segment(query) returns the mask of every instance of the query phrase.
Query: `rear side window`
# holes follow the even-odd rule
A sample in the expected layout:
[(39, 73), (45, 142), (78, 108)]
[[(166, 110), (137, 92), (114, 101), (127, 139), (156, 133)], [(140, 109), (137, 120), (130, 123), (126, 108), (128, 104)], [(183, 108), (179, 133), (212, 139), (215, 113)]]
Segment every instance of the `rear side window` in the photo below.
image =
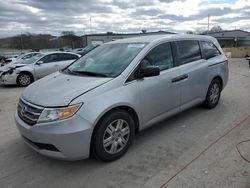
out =
[(48, 63), (55, 62), (59, 60), (58, 55), (59, 54), (50, 54), (46, 56), (41, 59), (42, 62), (43, 60), (43, 63)]
[(34, 55), (32, 54), (29, 54), (25, 55), (22, 59), (24, 60), (32, 57)]
[(67, 54), (61, 53), (62, 54), (58, 54), (59, 59), (57, 60), (59, 61), (63, 61), (67, 60)]
[(80, 58), (76, 55), (72, 54), (66, 54), (66, 59), (68, 60), (72, 60)]
[(176, 41), (175, 43), (176, 47), (177, 57), (178, 64), (184, 64), (201, 59), (202, 58), (200, 48), (198, 41), (194, 40), (185, 40), (181, 41)]
[(170, 43), (164, 43), (159, 45), (153, 49), (146, 55), (145, 59), (147, 59), (149, 61), (150, 65), (157, 66), (162, 70), (168, 69), (173, 67), (173, 59), (172, 54), (171, 47)]
[(213, 57), (217, 56), (221, 54), (219, 50), (217, 48), (212, 42), (202, 41), (201, 44), (204, 54), (206, 59), (209, 59)]
[(77, 55), (71, 54), (62, 53), (57, 55), (59, 55), (59, 61), (63, 61), (70, 60), (78, 59), (78, 56)]

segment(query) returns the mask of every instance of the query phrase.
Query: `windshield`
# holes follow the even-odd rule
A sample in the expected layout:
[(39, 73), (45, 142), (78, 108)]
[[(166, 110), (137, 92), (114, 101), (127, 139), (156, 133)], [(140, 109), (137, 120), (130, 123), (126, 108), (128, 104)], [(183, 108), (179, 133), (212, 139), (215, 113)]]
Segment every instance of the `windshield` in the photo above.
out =
[[(43, 54), (36, 54), (38, 55), (34, 55), (33, 57), (26, 60), (24, 60), (20, 63), (25, 64), (32, 64), (33, 63), (41, 57), (45, 55)], [(18, 62), (17, 61), (17, 63), (18, 63)]]
[(89, 45), (87, 46), (82, 50), (87, 51), (88, 51), (96, 47), (93, 45)]
[(22, 54), (18, 56), (17, 55), (16, 60), (20, 60), (21, 58), (25, 56), (25, 54)]
[(108, 44), (102, 45), (96, 48), (79, 59), (65, 70), (66, 72), (70, 74), (71, 73), (84, 74), (92, 76), (99, 76), (114, 77), (120, 74), (143, 48), (146, 45), (143, 43), (116, 43), (114, 44)]

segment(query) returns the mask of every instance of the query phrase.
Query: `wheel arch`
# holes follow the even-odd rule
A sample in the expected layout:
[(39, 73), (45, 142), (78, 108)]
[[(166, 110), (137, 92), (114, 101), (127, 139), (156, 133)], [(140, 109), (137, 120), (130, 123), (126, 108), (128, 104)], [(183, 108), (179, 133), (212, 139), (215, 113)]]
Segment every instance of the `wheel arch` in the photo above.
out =
[(223, 88), (223, 83), (224, 85), (222, 77), (218, 75), (217, 75), (215, 76), (214, 76), (210, 83), (214, 80), (216, 79), (219, 80), (220, 84), (221, 84), (221, 88)]
[(20, 73), (18, 74), (16, 82), (18, 83), (18, 77), (22, 74), (29, 74), (31, 77), (33, 82), (34, 80), (34, 76), (31, 72), (27, 71), (20, 71)]
[(221, 85), (221, 91), (223, 87), (223, 80), (221, 76), (220, 75), (216, 75), (212, 77), (212, 78), (208, 83), (208, 85), (206, 91), (206, 95), (207, 97), (208, 90), (210, 85), (212, 81), (216, 79), (219, 80), (219, 81)]
[(90, 155), (93, 155), (92, 147), (94, 136), (95, 133), (98, 127), (98, 124), (102, 119), (103, 118), (109, 113), (113, 112), (111, 111), (119, 110), (123, 110), (130, 114), (133, 119), (135, 123), (135, 133), (138, 133), (139, 131), (140, 122), (139, 121), (139, 117), (137, 113), (131, 106), (125, 105), (118, 105), (120, 106), (116, 106), (109, 109), (102, 114), (101, 115), (97, 120), (94, 126), (94, 128), (91, 136), (90, 149)]

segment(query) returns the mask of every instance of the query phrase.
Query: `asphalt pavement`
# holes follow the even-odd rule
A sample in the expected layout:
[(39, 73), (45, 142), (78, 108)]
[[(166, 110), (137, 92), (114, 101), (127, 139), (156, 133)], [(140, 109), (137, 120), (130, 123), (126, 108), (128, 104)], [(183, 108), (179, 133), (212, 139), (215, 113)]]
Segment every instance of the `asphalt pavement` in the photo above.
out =
[(228, 85), (222, 93), (220, 102), (216, 108), (212, 110), (207, 110), (200, 107), (196, 107), (161, 122), (139, 133), (136, 137), (134, 143), (126, 155), (117, 161), (110, 163), (104, 163), (93, 159), (89, 159), (73, 162), (66, 162), (48, 158), (41, 155), (32, 150), (25, 145), (15, 126), (14, 119), (14, 114), (19, 97), (24, 88), (13, 86), (5, 87), (0, 85), (0, 187), (6, 188), (11, 187), (44, 187), (48, 188), (52, 187), (101, 188), (125, 188), (130, 187), (135, 188), (144, 187), (148, 188), (161, 187), (188, 187), (192, 188), (199, 187), (220, 187), (231, 188), (229, 187), (245, 188), (250, 187), (250, 162), (250, 140), (250, 116), (250, 69), (246, 60), (242, 59), (230, 59), (229, 63), (230, 71), (230, 77)]

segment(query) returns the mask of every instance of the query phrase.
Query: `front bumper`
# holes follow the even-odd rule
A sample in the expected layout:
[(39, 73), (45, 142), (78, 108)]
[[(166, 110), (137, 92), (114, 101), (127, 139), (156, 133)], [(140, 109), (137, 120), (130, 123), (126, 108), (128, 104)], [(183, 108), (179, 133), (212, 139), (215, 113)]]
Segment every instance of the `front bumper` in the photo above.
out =
[(17, 78), (17, 74), (10, 74), (12, 75), (7, 74), (3, 74), (1, 75), (0, 76), (0, 83), (4, 85), (15, 85), (16, 83)]
[(64, 160), (76, 160), (88, 158), (90, 149), (91, 137), (93, 129), (90, 123), (81, 117), (76, 115), (66, 120), (48, 123), (42, 123), (31, 126), (27, 124), (22, 120), (21, 120), (16, 111), (15, 115), (16, 125), (21, 135), (25, 138), (24, 140), (26, 144), (36, 151), (42, 154), (47, 156)]

